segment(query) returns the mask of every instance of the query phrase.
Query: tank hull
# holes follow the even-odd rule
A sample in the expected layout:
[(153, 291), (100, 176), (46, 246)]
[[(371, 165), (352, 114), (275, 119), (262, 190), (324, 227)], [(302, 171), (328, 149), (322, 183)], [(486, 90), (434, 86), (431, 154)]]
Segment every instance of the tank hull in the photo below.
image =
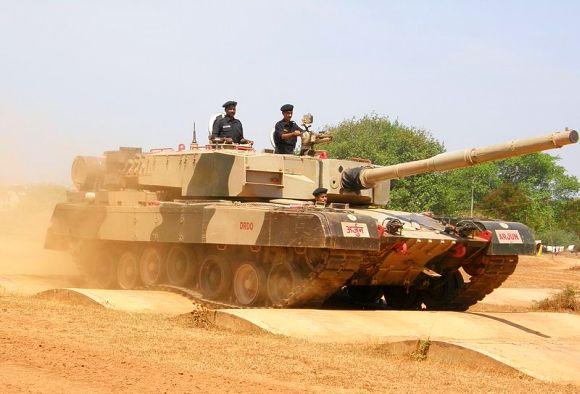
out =
[[(68, 250), (75, 255), (81, 269), (94, 285), (127, 289), (167, 284), (199, 290), (207, 298), (244, 307), (258, 306), (295, 307), (329, 304), (337, 300), (350, 306), (373, 303), (377, 306), (415, 309), (430, 303), (430, 309), (465, 309), (499, 286), (515, 268), (517, 254), (532, 252), (533, 240), (526, 227), (516, 223), (500, 223), (519, 234), (520, 243), (502, 244), (492, 238), (506, 230), (495, 222), (480, 222), (480, 230), (503, 229), (487, 239), (471, 234), (467, 236), (445, 232), (441, 223), (426, 216), (379, 209), (339, 209), (302, 205), (287, 205), (268, 203), (241, 203), (226, 201), (179, 201), (169, 202), (147, 201), (147, 197), (129, 198), (126, 193), (114, 206), (110, 201), (71, 201), (56, 206), (44, 245), (51, 249)], [(470, 275), (470, 282), (457, 284), (449, 291), (449, 282), (462, 266)], [(386, 223), (394, 218), (403, 224), (396, 235), (385, 231)], [(436, 293), (442, 285), (446, 290), (441, 296)]]

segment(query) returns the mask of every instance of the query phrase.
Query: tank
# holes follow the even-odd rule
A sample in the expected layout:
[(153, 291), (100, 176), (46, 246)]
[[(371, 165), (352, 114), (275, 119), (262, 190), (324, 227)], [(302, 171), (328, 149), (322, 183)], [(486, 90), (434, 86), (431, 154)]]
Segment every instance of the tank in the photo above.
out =
[[(300, 155), (281, 155), (255, 151), (251, 146), (215, 143), (203, 146), (192, 143), (188, 150), (182, 145), (176, 150), (164, 148), (146, 152), (139, 148), (124, 148), (106, 152), (100, 157), (78, 156), (73, 162), (71, 176), (76, 190), (68, 193), (67, 201), (56, 206), (46, 235), (45, 248), (72, 252), (81, 269), (93, 286), (124, 289), (153, 288), (163, 284), (175, 289), (192, 289), (202, 299), (240, 307), (297, 307), (339, 304), (349, 306), (379, 306), (401, 309), (465, 310), (498, 287), (515, 269), (520, 254), (533, 254), (535, 243), (531, 230), (522, 223), (471, 219), (448, 225), (424, 214), (394, 211), (382, 208), (389, 202), (390, 180), (430, 172), (452, 170), (481, 163), (559, 147), (578, 142), (578, 132), (566, 129), (562, 132), (485, 147), (441, 154), (428, 159), (381, 167), (364, 160), (343, 160), (328, 158), (325, 152), (316, 150), (315, 145), (332, 137), (311, 132), (305, 135)], [(314, 204), (312, 193), (318, 187), (328, 188), (328, 205)]]

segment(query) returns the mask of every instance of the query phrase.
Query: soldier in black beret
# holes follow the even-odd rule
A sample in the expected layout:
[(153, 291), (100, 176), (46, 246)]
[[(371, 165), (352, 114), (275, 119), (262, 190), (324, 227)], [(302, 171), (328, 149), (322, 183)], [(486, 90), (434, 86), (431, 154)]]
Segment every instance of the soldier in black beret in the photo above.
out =
[(315, 204), (319, 204), (326, 205), (327, 201), (327, 194), (328, 190), (325, 188), (319, 187), (313, 191), (313, 195), (315, 198)]
[(222, 105), (225, 110), (226, 115), (216, 120), (213, 125), (212, 135), (210, 136), (211, 141), (222, 141), (228, 143), (248, 144), (252, 145), (253, 141), (245, 139), (243, 135), (243, 129), (241, 121), (235, 118), (237, 103), (236, 101), (228, 101)]
[(291, 120), (293, 115), (293, 105), (289, 104), (285, 104), (279, 109), (282, 111), (283, 119), (275, 124), (274, 139), (276, 149), (275, 152), (279, 154), (293, 154), (295, 147), (296, 147), (297, 137), (301, 135), (302, 130), (295, 122)]

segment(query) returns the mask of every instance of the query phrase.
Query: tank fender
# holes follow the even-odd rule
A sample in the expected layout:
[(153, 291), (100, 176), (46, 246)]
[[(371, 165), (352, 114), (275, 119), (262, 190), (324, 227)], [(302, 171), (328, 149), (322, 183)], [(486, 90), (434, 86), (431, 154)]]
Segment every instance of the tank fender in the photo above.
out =
[(474, 222), (490, 232), (491, 238), (487, 253), (489, 255), (530, 255), (535, 253), (535, 240), (531, 229), (525, 225), (517, 222), (497, 221), (475, 220)]
[(63, 251), (68, 249), (70, 245), (70, 240), (68, 236), (69, 231), (66, 220), (66, 212), (63, 208), (63, 203), (56, 205), (51, 218), (51, 223), (47, 231), (45, 239), (44, 248), (52, 250), (59, 250)]

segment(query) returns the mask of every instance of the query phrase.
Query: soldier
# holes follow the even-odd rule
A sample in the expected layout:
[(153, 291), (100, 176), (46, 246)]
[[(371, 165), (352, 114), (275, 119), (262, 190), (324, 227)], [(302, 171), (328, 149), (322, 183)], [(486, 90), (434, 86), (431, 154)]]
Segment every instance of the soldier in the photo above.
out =
[(227, 143), (248, 144), (252, 145), (253, 141), (245, 139), (243, 135), (243, 129), (241, 121), (235, 118), (237, 102), (233, 101), (228, 101), (222, 105), (225, 110), (226, 115), (220, 119), (217, 119), (214, 123), (211, 138), (210, 136), (211, 141), (222, 140)]
[(327, 191), (329, 191), (325, 188), (319, 187), (313, 191), (313, 194), (315, 198), (315, 204), (318, 205), (318, 204), (325, 205), (327, 204)]
[(297, 137), (301, 135), (302, 129), (292, 120), (293, 110), (293, 105), (289, 104), (285, 104), (281, 108), (283, 119), (275, 124), (274, 139), (276, 148), (275, 153), (282, 154), (292, 154), (296, 146)]

